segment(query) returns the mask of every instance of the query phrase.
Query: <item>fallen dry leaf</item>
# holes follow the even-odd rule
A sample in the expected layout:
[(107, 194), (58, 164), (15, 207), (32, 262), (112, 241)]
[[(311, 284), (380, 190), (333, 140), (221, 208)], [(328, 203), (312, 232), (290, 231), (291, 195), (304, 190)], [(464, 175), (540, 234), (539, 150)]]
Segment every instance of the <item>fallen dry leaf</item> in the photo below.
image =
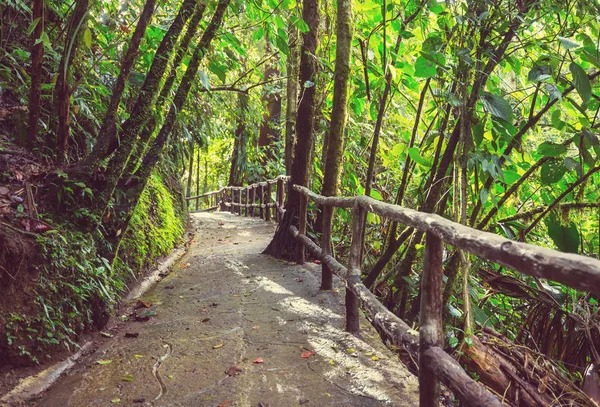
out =
[(127, 332), (126, 334), (125, 332), (125, 337), (128, 338), (137, 338), (139, 335), (139, 333), (135, 332)]
[(134, 307), (134, 309), (145, 308), (149, 308), (153, 305), (152, 304), (151, 302), (145, 302), (141, 300), (138, 299)]
[(316, 355), (316, 352), (314, 351), (305, 351), (307, 352), (303, 352), (301, 355), (302, 358), (309, 358), (314, 355)]
[(259, 357), (252, 363), (259, 364), (260, 364), (264, 362), (263, 358)]
[(242, 369), (236, 366), (231, 366), (226, 372), (227, 375), (230, 376), (235, 376), (239, 375), (242, 371)]
[(229, 400), (227, 400), (222, 402), (217, 406), (220, 407), (229, 407), (233, 405), (233, 402)]
[(297, 278), (296, 281), (299, 282), (303, 282), (304, 281), (303, 278)]
[(214, 344), (213, 349), (219, 349), (223, 347), (224, 345), (224, 343), (220, 343), (222, 344), (215, 345)]
[(200, 321), (204, 323), (205, 322), (211, 321), (210, 320), (210, 318), (204, 318)]
[(317, 264), (321, 264), (321, 261), (319, 260), (314, 260), (314, 263)]

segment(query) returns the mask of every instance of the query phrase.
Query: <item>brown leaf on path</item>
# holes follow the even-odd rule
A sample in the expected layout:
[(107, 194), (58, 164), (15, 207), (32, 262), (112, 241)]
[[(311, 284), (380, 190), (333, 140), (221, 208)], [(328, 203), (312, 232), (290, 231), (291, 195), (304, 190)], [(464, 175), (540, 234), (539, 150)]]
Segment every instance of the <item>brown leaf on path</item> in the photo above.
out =
[(139, 333), (135, 332), (127, 332), (126, 334), (125, 332), (125, 337), (128, 338), (137, 338), (139, 335)]
[(302, 358), (309, 358), (314, 355), (316, 355), (316, 352), (314, 351), (305, 351), (307, 352), (303, 352), (301, 355)]
[(134, 307), (134, 309), (146, 308), (150, 308), (152, 305), (152, 303), (150, 302), (145, 302), (141, 300), (138, 299)]
[(210, 320), (210, 318), (204, 318), (200, 321), (204, 323), (205, 322), (211, 321)]
[(260, 364), (264, 362), (264, 359), (260, 357), (259, 357), (252, 363), (259, 364)]
[(231, 366), (226, 372), (227, 375), (230, 376), (236, 376), (240, 374), (240, 373), (244, 370), (236, 366)]
[(297, 278), (296, 281), (298, 282), (302, 282), (305, 280), (302, 278)]
[(227, 400), (222, 402), (217, 406), (220, 407), (229, 407), (233, 405), (233, 402), (229, 400)]
[(224, 343), (219, 343), (221, 344), (215, 345), (214, 344), (213, 349), (219, 349), (223, 347), (224, 345)]

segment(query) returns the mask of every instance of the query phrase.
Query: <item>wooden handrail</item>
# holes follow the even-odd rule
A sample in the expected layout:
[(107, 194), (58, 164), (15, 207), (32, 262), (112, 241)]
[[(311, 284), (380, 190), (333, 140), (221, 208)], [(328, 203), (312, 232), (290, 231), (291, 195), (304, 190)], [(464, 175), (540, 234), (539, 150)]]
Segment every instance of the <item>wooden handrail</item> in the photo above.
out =
[[(478, 230), (453, 222), (435, 214), (425, 213), (375, 200), (367, 196), (347, 197), (327, 197), (316, 194), (304, 186), (293, 185), (292, 188), (301, 193), (300, 231), (291, 225), (290, 231), (303, 248), (307, 248), (322, 263), (324, 283), (329, 278), (328, 273), (334, 273), (346, 283), (346, 329), (352, 333), (358, 330), (357, 298), (361, 301), (370, 321), (383, 338), (405, 347), (419, 356), (420, 406), (439, 406), (439, 379), (466, 405), (477, 406), (502, 406), (501, 402), (483, 386), (475, 381), (442, 349), (443, 341), (442, 313), (443, 243), (447, 243), (482, 258), (514, 269), (525, 274), (550, 279), (580, 290), (600, 294), (600, 261), (583, 256), (559, 252), (554, 250), (510, 240), (494, 234)], [(409, 226), (426, 234), (424, 266), (421, 281), (421, 306), (419, 344), (408, 325), (387, 309), (364, 285), (360, 278), (360, 251), (363, 245), (362, 221), (368, 211)], [(344, 267), (330, 255), (329, 249), (323, 250), (305, 235), (306, 205), (307, 198), (327, 208), (353, 208), (352, 235), (348, 268)], [(322, 247), (329, 248), (331, 235), (328, 230), (323, 233)], [(297, 251), (297, 263), (304, 262), (304, 249)], [(324, 211), (324, 216), (331, 217), (332, 211)]]
[[(227, 186), (217, 190), (194, 196), (185, 197), (186, 202), (196, 200), (196, 211), (226, 210), (239, 215), (252, 216), (257, 216), (254, 209), (258, 208), (262, 219), (269, 221), (274, 217), (278, 223), (282, 219), (285, 212), (284, 206), (286, 190), (290, 177), (285, 175), (281, 175), (275, 178), (245, 186)], [(199, 210), (199, 200), (202, 198), (207, 198), (207, 208)], [(273, 189), (273, 185), (276, 185), (276, 201), (272, 202), (271, 195)]]

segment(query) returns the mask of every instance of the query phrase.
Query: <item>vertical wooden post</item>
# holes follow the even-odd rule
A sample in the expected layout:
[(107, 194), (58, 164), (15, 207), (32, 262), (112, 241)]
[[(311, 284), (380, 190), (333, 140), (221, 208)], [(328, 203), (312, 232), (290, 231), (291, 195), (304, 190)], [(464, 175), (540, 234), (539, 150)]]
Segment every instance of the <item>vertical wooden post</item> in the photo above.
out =
[(240, 217), (242, 213), (242, 187), (239, 187), (238, 192), (238, 202), (239, 206), (235, 207), (237, 208), (237, 213)]
[(269, 182), (267, 182), (266, 196), (265, 199), (265, 220), (270, 222), (271, 218), (271, 214), (272, 208), (269, 206), (271, 202), (271, 200), (272, 184)]
[(366, 210), (360, 205), (358, 199), (355, 199), (352, 218), (352, 233), (350, 250), (348, 262), (348, 273), (347, 277), (345, 302), (346, 308), (346, 332), (356, 333), (360, 331), (359, 318), (359, 301), (356, 295), (350, 289), (350, 285), (352, 281), (360, 281), (360, 273), (361, 250), (363, 243), (363, 235), (362, 230), (363, 226), (362, 219), (366, 214)]
[(259, 211), (261, 220), (262, 219), (264, 219), (264, 209), (262, 206), (264, 202), (264, 188), (262, 183), (260, 183), (259, 186), (259, 199), (260, 211)]
[(254, 206), (255, 200), (255, 185), (251, 185), (250, 192), (250, 202), (249, 204), (250, 216), (253, 217), (255, 216), (255, 210)]
[(280, 210), (284, 203), (284, 196), (283, 194), (284, 182), (282, 178), (278, 178), (277, 181), (277, 188), (276, 217), (278, 224), (282, 219), (282, 215), (280, 211)]
[(230, 213), (233, 214), (234, 214), (234, 204), (233, 206), (234, 200), (234, 191), (232, 187), (229, 188), (230, 206)]
[(196, 209), (195, 207), (196, 213), (199, 209), (199, 197), (197, 197), (196, 200), (196, 205), (195, 203)]
[[(331, 221), (333, 213), (334, 208), (330, 206), (324, 205), (322, 209), (323, 213), (322, 236), (321, 244), (323, 255), (332, 255), (331, 242)], [(322, 273), (321, 290), (332, 290), (332, 282), (333, 276), (331, 271), (327, 265), (323, 261), (322, 266)]]
[(426, 232), (426, 237), (424, 265), (421, 281), (420, 329), (419, 334), (420, 339), (419, 354), (419, 376), (420, 406), (425, 407), (439, 406), (439, 396), (440, 388), (439, 381), (429, 366), (426, 359), (423, 355), (430, 347), (442, 347), (443, 332), (442, 317), (442, 310), (443, 306), (442, 293), (443, 269), (442, 271), (443, 245), (441, 240), (430, 232)]
[(251, 188), (247, 187), (245, 189), (245, 217), (248, 217), (249, 215), (249, 206), (248, 208), (249, 200), (249, 193), (250, 189)]
[[(299, 220), (299, 233), (304, 235), (306, 234), (307, 216), (307, 197), (299, 192), (298, 193), (300, 199)], [(305, 264), (305, 250), (304, 245), (296, 242), (296, 264)]]

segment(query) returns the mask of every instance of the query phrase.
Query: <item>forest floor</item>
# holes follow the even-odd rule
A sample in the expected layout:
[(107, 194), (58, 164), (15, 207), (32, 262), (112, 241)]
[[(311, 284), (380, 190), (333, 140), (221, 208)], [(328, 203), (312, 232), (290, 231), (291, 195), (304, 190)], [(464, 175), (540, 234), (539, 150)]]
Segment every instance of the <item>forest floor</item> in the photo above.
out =
[(223, 213), (192, 214), (196, 236), (187, 253), (171, 268), (171, 272), (140, 298), (131, 300), (130, 313), (114, 317), (101, 335), (110, 336), (90, 354), (81, 358), (74, 369), (38, 398), (27, 403), (42, 407), (133, 405), (174, 406), (261, 406), (281, 407), (302, 405), (315, 406), (418, 406), (418, 381), (381, 342), (376, 332), (363, 317), (359, 338), (344, 332), (343, 286), (338, 280), (333, 291), (319, 292), (320, 267), (314, 264), (299, 266), (260, 254), (273, 236), (275, 224)]

